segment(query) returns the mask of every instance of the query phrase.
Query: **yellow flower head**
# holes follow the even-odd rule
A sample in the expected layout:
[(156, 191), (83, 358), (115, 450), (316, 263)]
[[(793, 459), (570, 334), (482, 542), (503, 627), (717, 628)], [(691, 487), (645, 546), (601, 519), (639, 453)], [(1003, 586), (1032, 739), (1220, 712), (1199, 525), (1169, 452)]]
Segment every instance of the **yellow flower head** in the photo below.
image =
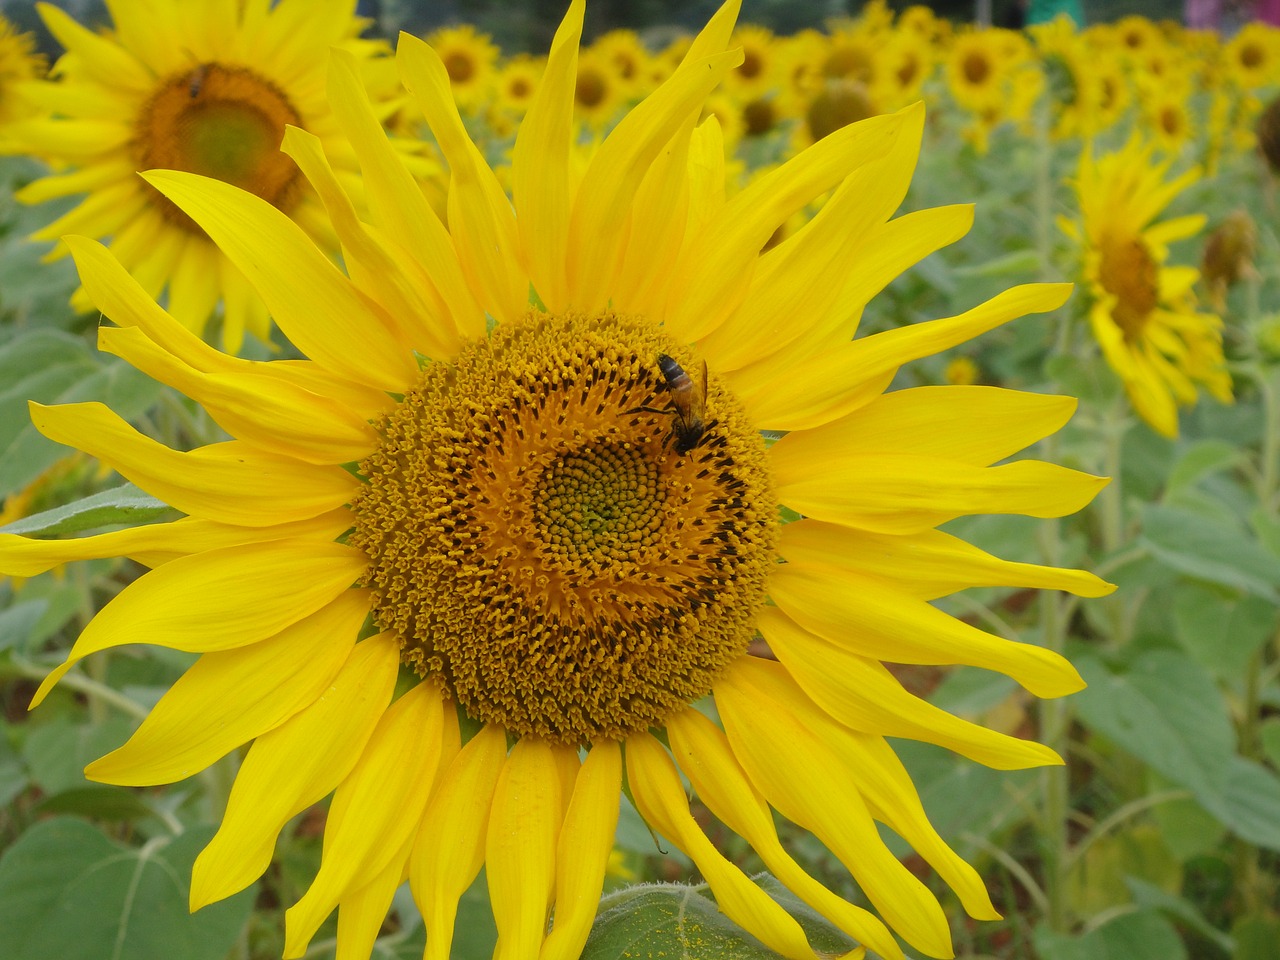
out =
[[(1039, 696), (1061, 696), (1082, 686), (1076, 671), (1054, 652), (990, 635), (933, 607), (932, 599), (980, 583), (1104, 594), (1109, 587), (1086, 573), (1001, 561), (935, 528), (959, 515), (992, 511), (1050, 517), (1080, 509), (1105, 481), (1043, 462), (1006, 460), (1067, 421), (1073, 399), (980, 387), (942, 386), (884, 392), (902, 363), (949, 348), (1020, 315), (1059, 308), (1066, 284), (1020, 286), (957, 316), (854, 339), (862, 307), (902, 270), (967, 232), (973, 212), (957, 205), (891, 218), (905, 196), (924, 127), (921, 107), (847, 126), (726, 198), (724, 149), (714, 120), (696, 124), (704, 101), (743, 55), (729, 48), (737, 3), (717, 12), (668, 81), (623, 117), (578, 171), (573, 118), (583, 3), (572, 4), (513, 147), (510, 200), (462, 125), (443, 60), (424, 42), (402, 36), (398, 63), (451, 171), (447, 225), (435, 216), (370, 108), (351, 55), (334, 54), (330, 87), (334, 114), (361, 166), (370, 219), (359, 219), (317, 136), (291, 128), (283, 146), (321, 197), (346, 254), (340, 270), (283, 211), (233, 185), (183, 172), (150, 172), (148, 182), (199, 224), (257, 288), (306, 361), (246, 362), (208, 348), (165, 313), (97, 243), (70, 239), (86, 288), (108, 318), (100, 343), (199, 402), (234, 439), (182, 454), (145, 437), (99, 403), (34, 408), (42, 432), (97, 457), (188, 516), (76, 541), (0, 537), (0, 572), (28, 573), (62, 560), (125, 554), (152, 568), (98, 613), (35, 699), (84, 657), (126, 643), (157, 643), (203, 654), (125, 745), (88, 767), (90, 777), (115, 784), (155, 784), (183, 778), (250, 740), (219, 831), (196, 862), (190, 895), (196, 908), (244, 889), (267, 867), (277, 832), (298, 812), (334, 790), (318, 875), (286, 917), (285, 957), (298, 957), (335, 907), (344, 955), (366, 957), (396, 888), (406, 874), (428, 929), (427, 958), (448, 957), (457, 901), (484, 865), (500, 941), (512, 957), (577, 958), (588, 935), (610, 856), (623, 778), (648, 824), (691, 857), (725, 913), (785, 958), (813, 955), (801, 926), (712, 845), (691, 812), (684, 782), (806, 903), (882, 958), (904, 957), (891, 929), (925, 955), (951, 956), (946, 917), (930, 890), (884, 846), (877, 821), (911, 842), (977, 919), (997, 916), (979, 877), (935, 832), (887, 737), (928, 740), (1000, 769), (1060, 763), (1051, 750), (950, 716), (906, 691), (882, 663), (973, 664), (1005, 673)], [(875, 910), (847, 902), (805, 873), (779, 842), (771, 809), (816, 834), (851, 870)], [(829, 192), (814, 218), (761, 254), (787, 217)], [(393, 699), (402, 668), (420, 681)], [(692, 706), (711, 696), (719, 723)], [(773, 656), (752, 653), (759, 634)]]
[(500, 52), (488, 35), (480, 33), (470, 24), (462, 24), (457, 26), (442, 28), (429, 35), (426, 40), (437, 52), (447, 69), (453, 95), (460, 108), (471, 110), (478, 108), (488, 97), (495, 79), (495, 65)]
[[(337, 140), (337, 130), (325, 99), (325, 66), (331, 46), (348, 50), (367, 66), (381, 46), (356, 38), (364, 23), (353, 16), (355, 0), (335, 0), (319, 6), (309, 0), (214, 0), (197, 6), (180, 0), (112, 0), (113, 31), (97, 35), (51, 4), (39, 5), (48, 28), (68, 51), (53, 68), (57, 79), (41, 84), (35, 92), (45, 115), (10, 126), (4, 151), (35, 154), (61, 171), (32, 183), (17, 194), (25, 203), (88, 194), (75, 208), (32, 236), (35, 240), (56, 241), (68, 232), (110, 239), (111, 250), (153, 297), (167, 290), (168, 311), (192, 331), (200, 332), (220, 301), (223, 309), (223, 344), (235, 352), (246, 328), (264, 339), (268, 333), (267, 310), (250, 283), (189, 216), (139, 177), (138, 172), (162, 167), (210, 176), (252, 192), (303, 226), (323, 247), (337, 248), (314, 194), (292, 160), (278, 151), (287, 125), (319, 136), (349, 183), (354, 173), (354, 156)], [(81, 290), (72, 303), (86, 311), (91, 306)], [(50, 256), (67, 254), (61, 243)]]
[(1195, 404), (1198, 383), (1223, 402), (1231, 402), (1231, 383), (1222, 357), (1220, 317), (1198, 311), (1193, 286), (1200, 273), (1193, 267), (1168, 264), (1168, 244), (1197, 234), (1206, 220), (1200, 213), (1161, 221), (1156, 220), (1176, 195), (1200, 177), (1196, 169), (1166, 181), (1171, 160), (1155, 161), (1152, 148), (1135, 137), (1121, 150), (1096, 158), (1091, 148), (1083, 151), (1075, 184), (1081, 211), (1081, 225), (1063, 223), (1064, 230), (1082, 246), (1085, 276), (1094, 299), (1089, 314), (1092, 329), (1106, 359), (1119, 376), (1137, 413), (1156, 431), (1172, 438), (1178, 434), (1177, 407)]
[(20, 33), (6, 17), (0, 16), (0, 126), (29, 115), (37, 111), (37, 106), (30, 101), (26, 92), (27, 83), (45, 74), (45, 63), (43, 57), (36, 53), (34, 39), (31, 34)]

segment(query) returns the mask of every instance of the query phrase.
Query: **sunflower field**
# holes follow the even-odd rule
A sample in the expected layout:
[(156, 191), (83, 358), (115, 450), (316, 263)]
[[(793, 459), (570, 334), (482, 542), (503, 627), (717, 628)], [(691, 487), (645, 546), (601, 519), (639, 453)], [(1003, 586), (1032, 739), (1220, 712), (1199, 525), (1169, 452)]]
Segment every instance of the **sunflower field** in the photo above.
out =
[[(584, 0), (531, 5), (550, 19), (416, 28), (395, 2), (370, 19), (354, 0), (107, 0), (97, 18), (71, 3), (38, 3), (0, 37), (0, 960), (524, 960), (918, 958), (1081, 960), (1280, 960), (1280, 29), (1232, 8), (1218, 31), (1132, 16), (1080, 26), (1068, 17), (1008, 30), (880, 1), (788, 34), (751, 23), (734, 0), (686, 22), (603, 30)], [(500, 49), (494, 36), (545, 36), (536, 50)]]

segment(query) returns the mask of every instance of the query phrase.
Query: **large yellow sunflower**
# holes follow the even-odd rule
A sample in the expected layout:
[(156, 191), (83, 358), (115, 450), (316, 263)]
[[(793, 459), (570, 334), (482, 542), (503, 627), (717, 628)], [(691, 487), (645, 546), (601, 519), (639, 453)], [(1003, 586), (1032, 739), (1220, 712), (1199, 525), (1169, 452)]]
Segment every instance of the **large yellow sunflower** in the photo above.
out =
[(1204, 227), (1205, 216), (1197, 214), (1156, 221), (1175, 196), (1200, 177), (1196, 168), (1166, 180), (1172, 160), (1155, 161), (1153, 147), (1135, 137), (1123, 149), (1097, 158), (1090, 147), (1083, 150), (1075, 185), (1079, 200), (1081, 224), (1062, 221), (1062, 228), (1083, 248), (1083, 272), (1094, 298), (1089, 313), (1093, 333), (1109, 364), (1118, 374), (1137, 413), (1155, 430), (1168, 437), (1178, 436), (1177, 407), (1196, 403), (1198, 383), (1223, 403), (1232, 401), (1231, 380), (1222, 355), (1220, 317), (1198, 311), (1193, 287), (1200, 274), (1195, 267), (1168, 264), (1170, 243), (1193, 236)]
[[(330, 46), (349, 50), (367, 67), (382, 45), (356, 39), (364, 21), (354, 17), (355, 0), (281, 0), (214, 0), (196, 5), (180, 0), (108, 0), (115, 29), (103, 35), (90, 31), (55, 6), (39, 4), (46, 25), (67, 51), (52, 70), (56, 77), (32, 91), (45, 115), (10, 126), (2, 149), (48, 160), (59, 172), (29, 184), (17, 197), (32, 204), (63, 196), (87, 195), (74, 209), (32, 236), (50, 242), (70, 233), (110, 239), (111, 250), (153, 297), (166, 290), (168, 311), (192, 331), (200, 332), (220, 301), (223, 307), (223, 344), (235, 353), (246, 328), (264, 339), (268, 331), (267, 311), (250, 284), (192, 219), (137, 176), (139, 171), (162, 167), (204, 174), (251, 191), (292, 218), (329, 249), (337, 249), (322, 210), (294, 162), (278, 150), (287, 124), (320, 136), (342, 179), (355, 188), (355, 158), (339, 136), (325, 99), (326, 63)], [(80, 290), (72, 302), (84, 311), (91, 306)], [(68, 251), (60, 243), (49, 256), (62, 257)]]
[[(165, 313), (98, 243), (68, 239), (88, 291), (108, 319), (100, 344), (197, 400), (234, 439), (182, 453), (147, 439), (99, 403), (32, 408), (44, 434), (90, 453), (188, 516), (176, 521), (61, 542), (0, 537), (0, 571), (26, 575), (65, 560), (127, 555), (152, 568), (100, 611), (35, 696), (38, 703), (80, 659), (125, 643), (152, 643), (202, 654), (125, 745), (88, 767), (101, 782), (141, 785), (180, 780), (249, 741), (220, 830), (195, 863), (193, 907), (243, 890), (267, 867), (276, 835), (290, 818), (333, 791), (320, 869), (307, 894), (286, 913), (286, 957), (300, 957), (320, 923), (337, 907), (340, 958), (366, 958), (396, 888), (406, 876), (427, 924), (427, 958), (448, 957), (458, 899), (484, 864), (503, 957), (577, 958), (592, 922), (615, 829), (623, 778), (647, 822), (693, 859), (724, 912), (784, 957), (813, 957), (800, 925), (713, 847), (692, 815), (681, 776), (799, 897), (883, 958), (904, 956), (890, 928), (923, 954), (952, 955), (945, 915), (931, 893), (882, 843), (877, 820), (911, 842), (978, 919), (997, 916), (978, 875), (936, 834), (886, 736), (927, 740), (1005, 770), (1061, 762), (1050, 749), (960, 720), (909, 694), (882, 663), (974, 664), (1010, 675), (1038, 696), (1061, 696), (1081, 687), (1077, 672), (1054, 652), (996, 637), (945, 614), (929, 601), (968, 586), (1009, 584), (1103, 595), (1109, 587), (1087, 573), (1001, 561), (935, 528), (958, 515), (994, 511), (1058, 517), (1090, 501), (1104, 481), (1044, 462), (1000, 462), (1063, 425), (1073, 399), (970, 386), (884, 391), (898, 368), (1021, 315), (1060, 307), (1067, 285), (1022, 285), (957, 316), (852, 340), (863, 305), (904, 268), (967, 232), (972, 210), (950, 206), (889, 219), (905, 195), (924, 126), (920, 107), (843, 128), (727, 200), (715, 122), (695, 126), (703, 101), (742, 55), (728, 50), (737, 3), (718, 11), (668, 81), (622, 119), (581, 170), (572, 121), (583, 4), (575, 1), (560, 28), (514, 148), (511, 202), (463, 128), (441, 58), (421, 41), (402, 36), (398, 64), (452, 171), (446, 229), (377, 125), (350, 54), (335, 53), (330, 87), (334, 113), (360, 160), (371, 218), (361, 222), (314, 135), (291, 128), (283, 145), (322, 198), (344, 250), (344, 273), (281, 210), (235, 186), (183, 172), (149, 172), (147, 181), (205, 229), (257, 289), (308, 361), (249, 362), (213, 350)], [(876, 911), (849, 904), (806, 874), (780, 845), (770, 808), (816, 834), (847, 865)], [(789, 214), (834, 190), (813, 220), (763, 255), (759, 251)], [(401, 667), (420, 681), (392, 701)], [(777, 659), (749, 654), (758, 631)], [(693, 707), (710, 696), (720, 723)]]

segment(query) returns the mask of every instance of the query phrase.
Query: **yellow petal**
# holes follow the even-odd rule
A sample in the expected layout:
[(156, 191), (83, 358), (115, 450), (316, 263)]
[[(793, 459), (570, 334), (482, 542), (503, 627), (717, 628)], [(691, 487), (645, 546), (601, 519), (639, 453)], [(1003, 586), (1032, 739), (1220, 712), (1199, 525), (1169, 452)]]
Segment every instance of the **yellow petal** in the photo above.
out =
[(544, 74), (536, 89), (515, 141), (512, 168), (512, 193), (521, 245), (525, 253), (532, 284), (546, 307), (554, 312), (567, 308), (565, 266), (567, 257), (568, 227), (573, 195), (569, 161), (573, 135), (573, 114), (578, 52), (585, 6), (584, 0), (573, 0), (553, 39)]
[(333, 683), (312, 705), (256, 740), (244, 759), (233, 785), (220, 829), (194, 862), (189, 903), (192, 911), (242, 890), (258, 878), (270, 863), (276, 836), (287, 821), (328, 794), (353, 768), (390, 700), (399, 667), (399, 646), (392, 635), (381, 634), (357, 644)]
[(308, 892), (286, 912), (285, 958), (301, 957), (316, 930), (346, 895), (357, 891), (367, 880), (393, 865), (398, 872), (404, 864), (395, 857), (409, 846), (431, 793), (441, 757), (444, 703), (437, 686), (421, 682), (398, 699), (383, 715), (353, 770), (336, 790), (326, 823), (322, 863)]
[(648, 733), (631, 736), (625, 745), (628, 782), (638, 810), (652, 828), (667, 838), (691, 858), (714, 894), (719, 909), (732, 920), (775, 951), (790, 960), (817, 960), (818, 955), (810, 946), (800, 925), (736, 866), (717, 851), (690, 814), (687, 799), (674, 764), (664, 748)]
[(203, 406), (216, 423), (237, 438), (266, 451), (280, 453), (314, 464), (338, 464), (361, 460), (377, 446), (376, 434), (362, 413), (280, 377), (246, 373), (202, 373), (160, 348), (137, 327), (111, 328), (99, 328), (99, 349), (118, 355), (157, 380), (168, 384)]
[(590, 932), (599, 904), (606, 869), (616, 830), (621, 792), (621, 751), (616, 741), (602, 741), (592, 746), (576, 778), (557, 845), (556, 862), (554, 923), (541, 948), (538, 960), (577, 960)]
[(329, 165), (319, 138), (296, 127), (288, 126), (281, 150), (291, 156), (318, 193), (343, 247), (344, 261), (353, 280), (383, 306), (402, 347), (435, 359), (451, 358), (459, 348), (458, 335), (448, 309), (418, 263), (400, 251), (391, 249), (392, 240), (382, 238), (360, 221), (349, 198)]
[(1027, 460), (993, 467), (977, 467), (951, 460), (905, 454), (866, 454), (855, 451), (818, 467), (813, 460), (792, 458), (783, 450), (778, 457), (771, 454), (778, 496), (786, 505), (806, 516), (884, 533), (914, 533), (964, 515), (1007, 513), (1047, 518), (1065, 516), (1086, 506), (1109, 480), (1043, 462)]
[(851, 171), (890, 150), (901, 132), (903, 116), (879, 116), (844, 127), (754, 182), (730, 200), (684, 255), (671, 289), (672, 300), (663, 319), (673, 338), (692, 343), (714, 330), (744, 301), (760, 252), (779, 225), (798, 209), (841, 182)]
[(63, 563), (79, 560), (128, 557), (152, 569), (177, 558), (233, 545), (296, 537), (312, 536), (321, 541), (331, 541), (351, 526), (350, 513), (344, 509), (306, 521), (272, 527), (249, 528), (189, 518), (166, 523), (147, 524), (88, 537), (57, 540), (36, 540), (16, 535), (0, 534), (0, 575), (27, 577), (35, 576)]
[(771, 456), (824, 465), (852, 450), (861, 458), (878, 453), (930, 456), (981, 467), (1006, 458), (1059, 429), (1067, 422), (1077, 407), (1076, 398), (1023, 392), (997, 387), (940, 385), (891, 391), (859, 409), (856, 413), (820, 427), (790, 433), (771, 448)]
[(859, 655), (888, 662), (932, 664), (967, 664), (993, 670), (1012, 677), (1038, 697), (1056, 697), (1077, 691), (1085, 685), (1066, 658), (1044, 648), (996, 637), (892, 588), (882, 581), (869, 580), (828, 568), (790, 563), (779, 566), (769, 580), (770, 596), (780, 609), (802, 626), (829, 641)]
[(901, 364), (945, 350), (1026, 313), (1047, 312), (1061, 306), (1071, 292), (1070, 284), (1029, 284), (1008, 289), (982, 305), (955, 317), (910, 325), (835, 346), (804, 361), (793, 364), (759, 366), (754, 375), (731, 378), (732, 387), (760, 429), (792, 431), (811, 428), (843, 416), (871, 398), (859, 392), (865, 383), (888, 382)]
[(529, 279), (523, 268), (514, 212), (503, 188), (464, 128), (452, 95), (448, 71), (437, 53), (421, 39), (402, 33), (397, 48), (397, 61), (403, 83), (423, 112), (450, 169), (448, 204), (448, 226), (461, 266), (478, 301), (500, 323), (511, 323), (527, 311)]
[(32, 423), (48, 438), (88, 453), (149, 493), (185, 513), (216, 521), (253, 526), (266, 526), (315, 516), (347, 503), (361, 484), (349, 473), (336, 466), (316, 466), (249, 447), (239, 441), (215, 444), (187, 453), (174, 451), (137, 431), (103, 404), (91, 402), (53, 406), (31, 404)]
[(633, 109), (617, 125), (595, 154), (578, 189), (570, 224), (568, 266), (569, 303), (580, 309), (599, 309), (606, 305), (627, 247), (631, 211), (639, 185), (662, 149), (697, 109), (721, 78), (743, 59), (740, 50), (717, 54), (679, 68), (667, 81)]
[(374, 223), (386, 232), (401, 248), (414, 252), (427, 276), (431, 278), (448, 309), (459, 335), (465, 339), (479, 338), (486, 333), (485, 315), (466, 283), (448, 233), (387, 137), (371, 108), (357, 63), (349, 51), (331, 50), (327, 98), (336, 119), (357, 154)]
[(1040, 744), (1011, 737), (953, 716), (906, 691), (895, 677), (877, 660), (859, 656), (843, 646), (829, 643), (802, 628), (777, 608), (769, 607), (759, 613), (758, 626), (774, 654), (810, 698), (836, 720), (850, 728), (864, 732), (937, 744), (995, 769), (1020, 769), (1045, 765), (1059, 765), (1063, 762), (1054, 751)]
[(313, 703), (329, 686), (350, 653), (371, 606), (368, 591), (348, 590), (327, 606), (272, 637), (238, 649), (205, 654), (167, 691), (126, 744), (88, 765), (85, 776), (98, 782), (137, 786), (176, 782), (204, 769), (234, 749), (276, 727)]
[(140, 63), (108, 35), (100, 35), (81, 25), (65, 12), (50, 3), (38, 3), (37, 8), (50, 32), (66, 50), (78, 58), (80, 68), (102, 84), (118, 88), (127, 87), (139, 92), (148, 91), (154, 81)]
[(344, 897), (339, 908), (335, 960), (371, 960), (374, 954), (376, 940), (384, 925), (396, 891), (403, 879), (405, 856), (394, 859), (362, 888)]
[(486, 877), (499, 938), (493, 960), (522, 960), (536, 956), (541, 948), (554, 891), (556, 846), (561, 828), (561, 786), (549, 744), (536, 738), (524, 736), (516, 743), (504, 765), (495, 790), (486, 836)]
[(178, 171), (153, 171), (142, 176), (195, 220), (253, 285), (267, 305), (280, 329), (310, 358), (349, 380), (400, 393), (417, 378), (417, 365), (412, 354), (403, 350), (389, 331), (390, 324), (383, 311), (349, 281), (290, 218), (268, 202), (224, 182)]
[(871, 913), (841, 899), (808, 874), (784, 849), (777, 836), (771, 812), (764, 800), (750, 783), (732, 752), (726, 736), (714, 723), (693, 708), (668, 719), (667, 728), (673, 754), (679, 767), (689, 779), (699, 797), (719, 819), (749, 842), (773, 873), (785, 886), (855, 940), (866, 945), (882, 957), (903, 960), (902, 950), (884, 924)]
[(1088, 572), (1003, 560), (949, 534), (931, 529), (907, 535), (884, 534), (807, 519), (785, 525), (780, 534), (779, 554), (800, 563), (817, 563), (885, 580), (918, 599), (933, 600), (971, 587), (992, 586), (1063, 590), (1084, 597), (1108, 596), (1116, 588)]
[(754, 784), (780, 813), (812, 832), (842, 861), (881, 915), (897, 933), (918, 949), (934, 957), (952, 957), (948, 924), (941, 908), (928, 889), (891, 854), (880, 837), (859, 789), (857, 769), (849, 768), (818, 734), (803, 723), (775, 693), (776, 674), (785, 670), (775, 663), (776, 670), (761, 669), (765, 662), (753, 657), (741, 657), (717, 683), (716, 699), (733, 752)]
[(320, 609), (352, 585), (367, 567), (367, 559), (358, 551), (341, 544), (298, 539), (225, 548), (172, 561), (134, 581), (112, 599), (83, 630), (64, 663), (46, 678), (31, 701), (36, 707), (71, 666), (89, 654), (123, 644), (148, 643), (191, 652), (228, 650), (266, 639)]
[(424, 960), (449, 960), (459, 899), (477, 876), (485, 856), (485, 840), (494, 792), (506, 758), (506, 737), (502, 727), (491, 723), (480, 730), (453, 759), (428, 803), (410, 859), (410, 882), (414, 898), (424, 918), (428, 937)]

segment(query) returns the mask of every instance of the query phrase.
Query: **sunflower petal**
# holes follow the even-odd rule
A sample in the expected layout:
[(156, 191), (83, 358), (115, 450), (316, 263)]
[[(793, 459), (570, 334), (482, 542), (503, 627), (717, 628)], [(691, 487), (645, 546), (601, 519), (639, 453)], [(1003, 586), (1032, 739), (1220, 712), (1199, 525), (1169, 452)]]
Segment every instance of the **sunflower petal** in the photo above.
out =
[(371, 604), (367, 591), (349, 589), (326, 607), (268, 639), (233, 650), (205, 654), (168, 690), (127, 743), (85, 767), (86, 776), (98, 782), (137, 786), (176, 782), (204, 769), (234, 749), (276, 727), (314, 702), (329, 686), (351, 652)]
[(257, 739), (246, 755), (235, 780), (219, 830), (194, 862), (189, 903), (193, 911), (245, 889), (269, 866), (277, 834), (290, 819), (328, 794), (353, 769), (391, 698), (399, 666), (398, 644), (391, 635), (381, 634), (357, 644), (328, 690), (306, 709)]
[(64, 663), (46, 678), (31, 701), (36, 707), (71, 666), (89, 654), (123, 644), (149, 643), (192, 652), (227, 650), (264, 640), (325, 606), (345, 590), (364, 572), (368, 562), (362, 553), (342, 544), (300, 540), (288, 540), (232, 547), (175, 560), (131, 583), (106, 605), (81, 633)]
[(404, 865), (395, 858), (408, 847), (431, 793), (441, 757), (444, 701), (434, 684), (421, 683), (404, 694), (383, 715), (353, 770), (336, 790), (326, 822), (322, 863), (307, 893), (286, 912), (285, 958), (301, 957), (316, 930), (345, 896), (360, 889), (364, 880), (394, 866), (398, 872)]
[(500, 725), (487, 724), (459, 751), (443, 774), (426, 808), (410, 860), (410, 881), (413, 895), (425, 921), (428, 937), (424, 960), (449, 960), (459, 899), (475, 879), (485, 859), (485, 841), (495, 789), (506, 758), (506, 736)]
[(605, 740), (592, 746), (577, 776), (557, 844), (554, 923), (541, 948), (538, 960), (577, 960), (585, 944), (597, 911), (618, 820), (621, 791), (621, 752), (617, 742)]
[(733, 753), (726, 736), (714, 723), (693, 708), (668, 719), (667, 730), (678, 766), (689, 779), (699, 797), (720, 820), (750, 843), (776, 877), (803, 900), (834, 923), (849, 936), (866, 945), (882, 957), (903, 960), (904, 955), (896, 940), (881, 921), (869, 912), (843, 900), (806, 873), (786, 851), (778, 839), (769, 808), (764, 800), (750, 783)]

